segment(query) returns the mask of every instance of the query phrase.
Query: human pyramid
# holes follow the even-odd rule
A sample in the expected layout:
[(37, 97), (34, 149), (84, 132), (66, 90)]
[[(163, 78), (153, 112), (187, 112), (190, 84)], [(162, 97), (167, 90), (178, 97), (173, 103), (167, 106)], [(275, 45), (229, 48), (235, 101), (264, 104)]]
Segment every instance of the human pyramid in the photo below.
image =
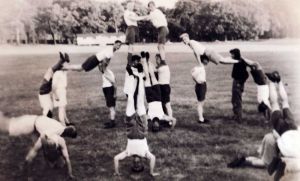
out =
[[(155, 176), (160, 175), (154, 171), (156, 157), (149, 150), (146, 137), (149, 129), (154, 132), (161, 131), (164, 126), (174, 130), (177, 121), (174, 117), (170, 101), (171, 88), (170, 83), (170, 70), (166, 60), (164, 46), (167, 40), (168, 30), (166, 17), (155, 5), (152, 0), (148, 5), (151, 14), (144, 16), (139, 16), (133, 11), (135, 2), (128, 2), (124, 17), (127, 26), (126, 35), (126, 42), (128, 49), (127, 64), (125, 74), (124, 92), (127, 98), (126, 115), (125, 121), (127, 134), (127, 145), (125, 150), (114, 157), (115, 175), (120, 175), (119, 162), (127, 157), (133, 157), (132, 171), (137, 172), (143, 171), (142, 157), (150, 160), (150, 175)], [(234, 64), (232, 77), (234, 78), (233, 88), (233, 109), (236, 121), (241, 122), (241, 103), (234, 96), (241, 97), (243, 85), (248, 77), (246, 68), (250, 67), (252, 76), (257, 86), (258, 111), (263, 113), (266, 119), (271, 121), (274, 128), (273, 132), (265, 135), (260, 150), (260, 157), (238, 157), (228, 164), (229, 168), (234, 168), (247, 165), (251, 166), (268, 168), (270, 174), (276, 173), (276, 178), (281, 178), (285, 169), (300, 171), (298, 164), (300, 159), (300, 145), (296, 141), (300, 135), (289, 107), (288, 99), (279, 72), (265, 73), (259, 63), (242, 57), (239, 49), (230, 50), (231, 57), (224, 57), (211, 49), (207, 48), (197, 41), (190, 39), (188, 34), (184, 33), (180, 37), (184, 43), (192, 49), (198, 64), (190, 71), (195, 84), (195, 91), (198, 102), (197, 109), (199, 117), (198, 122), (205, 125), (210, 121), (202, 116), (206, 92), (206, 76), (205, 67), (209, 62), (227, 64)], [(83, 71), (88, 72), (97, 67), (102, 74), (103, 84), (103, 91), (106, 100), (106, 104), (110, 111), (110, 120), (104, 124), (104, 128), (108, 129), (116, 127), (116, 96), (117, 90), (115, 74), (108, 67), (113, 54), (122, 46), (122, 41), (116, 40), (113, 46), (108, 46), (101, 51), (89, 57), (81, 64), (68, 64), (70, 59), (68, 54), (60, 53), (60, 60), (46, 71), (39, 93), (39, 101), (43, 110), (42, 115), (26, 115), (15, 118), (9, 118), (1, 114), (0, 129), (12, 136), (17, 136), (31, 134), (38, 135), (38, 139), (27, 155), (25, 164), (27, 172), (31, 172), (30, 166), (38, 151), (42, 149), (47, 163), (53, 167), (66, 162), (69, 178), (74, 178), (66, 144), (64, 137), (76, 138), (77, 134), (76, 126), (67, 119), (66, 109), (67, 101), (66, 97), (67, 77), (67, 71)], [(149, 52), (143, 51), (138, 54), (134, 54), (134, 44), (137, 40), (138, 30), (137, 21), (150, 20), (158, 32), (158, 49), (159, 53), (155, 55), (156, 67), (152, 62)], [(52, 119), (54, 107), (58, 107), (58, 120)], [(282, 98), (282, 110), (281, 112), (277, 94)], [(147, 109), (144, 101), (146, 97)]]

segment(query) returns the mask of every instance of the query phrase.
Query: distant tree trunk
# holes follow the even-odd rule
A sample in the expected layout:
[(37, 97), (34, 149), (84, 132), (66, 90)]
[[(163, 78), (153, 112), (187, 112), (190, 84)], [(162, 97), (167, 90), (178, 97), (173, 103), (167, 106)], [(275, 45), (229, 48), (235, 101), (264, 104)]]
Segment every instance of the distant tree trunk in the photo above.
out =
[(115, 19), (114, 22), (114, 26), (116, 33), (119, 33), (119, 30)]
[(51, 35), (53, 40), (53, 44), (56, 45), (56, 39), (54, 31), (53, 31), (49, 20), (48, 19), (48, 24), (50, 32)]
[(54, 46), (55, 44), (56, 46), (56, 40), (55, 33), (51, 32), (50, 34), (51, 34)]
[(18, 26), (16, 26), (16, 44), (19, 45), (20, 43), (20, 31)]

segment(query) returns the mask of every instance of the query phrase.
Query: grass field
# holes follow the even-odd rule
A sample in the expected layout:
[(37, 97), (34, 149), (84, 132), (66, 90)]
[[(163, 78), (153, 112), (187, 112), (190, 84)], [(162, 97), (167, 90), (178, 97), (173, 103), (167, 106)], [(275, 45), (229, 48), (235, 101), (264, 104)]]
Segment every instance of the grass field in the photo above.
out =
[[(263, 117), (257, 113), (256, 88), (251, 77), (247, 80), (244, 95), (244, 124), (236, 124), (232, 119), (231, 102), (231, 65), (208, 65), (207, 70), (207, 78), (208, 86), (207, 101), (205, 107), (205, 116), (211, 120), (210, 125), (197, 125), (196, 99), (193, 82), (190, 75), (190, 70), (196, 63), (191, 53), (172, 53), (166, 54), (171, 71), (172, 103), (175, 116), (178, 121), (175, 131), (165, 130), (156, 134), (150, 133), (148, 137), (148, 142), (152, 152), (157, 156), (156, 170), (162, 174), (154, 180), (229, 180), (238, 181), (269, 180), (266, 170), (247, 168), (233, 170), (226, 168), (226, 163), (237, 154), (249, 154), (256, 155), (257, 148), (264, 134), (271, 130), (270, 125), (264, 123)], [(140, 174), (130, 174), (130, 159), (121, 162), (121, 172), (123, 176), (119, 178), (113, 176), (113, 156), (123, 150), (126, 145), (126, 135), (123, 122), (126, 101), (125, 96), (122, 92), (125, 70), (126, 54), (122, 52), (116, 54), (111, 63), (111, 68), (116, 74), (118, 85), (117, 119), (118, 123), (117, 128), (110, 130), (102, 129), (102, 123), (108, 119), (108, 111), (105, 106), (104, 97), (101, 88), (101, 76), (97, 69), (88, 73), (69, 72), (68, 77), (69, 81), (68, 90), (68, 115), (71, 121), (75, 123), (79, 131), (79, 137), (74, 140), (67, 139), (70, 156), (72, 162), (74, 173), (78, 180), (153, 180), (148, 174), (148, 163), (145, 171)], [(35, 55), (6, 55), (0, 56), (0, 110), (11, 116), (19, 116), (25, 114), (40, 114), (41, 110), (38, 101), (38, 89), (45, 70), (57, 60), (58, 54), (37, 54)], [(297, 120), (300, 118), (299, 110), (300, 106), (299, 83), (299, 64), (298, 60), (299, 54), (292, 52), (250, 51), (243, 54), (247, 57), (259, 61), (266, 71), (279, 70), (281, 73), (290, 97), (291, 106)], [(10, 138), (6, 135), (0, 134), (0, 180), (22, 180), (23, 174), (21, 169), (26, 154), (32, 144), (31, 137)], [(48, 169), (40, 153), (34, 163), (33, 171), (35, 180), (66, 180), (65, 170)], [(80, 63), (92, 53), (84, 54), (71, 54), (71, 62)]]

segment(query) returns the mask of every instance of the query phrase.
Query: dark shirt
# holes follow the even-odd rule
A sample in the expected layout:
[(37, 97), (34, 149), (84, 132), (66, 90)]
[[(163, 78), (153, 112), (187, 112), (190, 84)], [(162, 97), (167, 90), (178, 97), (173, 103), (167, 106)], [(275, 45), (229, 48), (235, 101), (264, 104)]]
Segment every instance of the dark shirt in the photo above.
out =
[(145, 129), (141, 119), (137, 116), (133, 116), (133, 118), (130, 122), (126, 123), (127, 134), (127, 138), (130, 139), (144, 139), (146, 134), (146, 127)]
[(241, 59), (243, 58), (239, 59), (239, 63), (237, 63), (233, 65), (232, 74), (232, 78), (242, 83), (243, 83), (248, 79), (249, 75), (247, 71), (247, 65), (243, 59)]

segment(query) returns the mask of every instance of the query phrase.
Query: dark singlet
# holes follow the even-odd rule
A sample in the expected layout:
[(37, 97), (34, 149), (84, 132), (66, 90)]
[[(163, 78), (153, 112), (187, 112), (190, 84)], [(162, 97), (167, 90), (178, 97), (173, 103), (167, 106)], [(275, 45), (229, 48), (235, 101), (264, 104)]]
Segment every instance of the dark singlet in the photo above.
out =
[(244, 83), (248, 78), (249, 76), (247, 70), (247, 65), (243, 59), (238, 59), (240, 60), (239, 63), (237, 63), (233, 65), (232, 74), (231, 73), (232, 78), (239, 81)]
[(255, 83), (259, 85), (267, 85), (267, 81), (266, 77), (264, 73), (261, 69), (252, 69), (251, 72), (253, 78)]
[(144, 127), (142, 122), (140, 118), (139, 117), (135, 119), (134, 119), (129, 123), (126, 124), (127, 136), (128, 139), (144, 139), (145, 137), (145, 133), (146, 129)]

